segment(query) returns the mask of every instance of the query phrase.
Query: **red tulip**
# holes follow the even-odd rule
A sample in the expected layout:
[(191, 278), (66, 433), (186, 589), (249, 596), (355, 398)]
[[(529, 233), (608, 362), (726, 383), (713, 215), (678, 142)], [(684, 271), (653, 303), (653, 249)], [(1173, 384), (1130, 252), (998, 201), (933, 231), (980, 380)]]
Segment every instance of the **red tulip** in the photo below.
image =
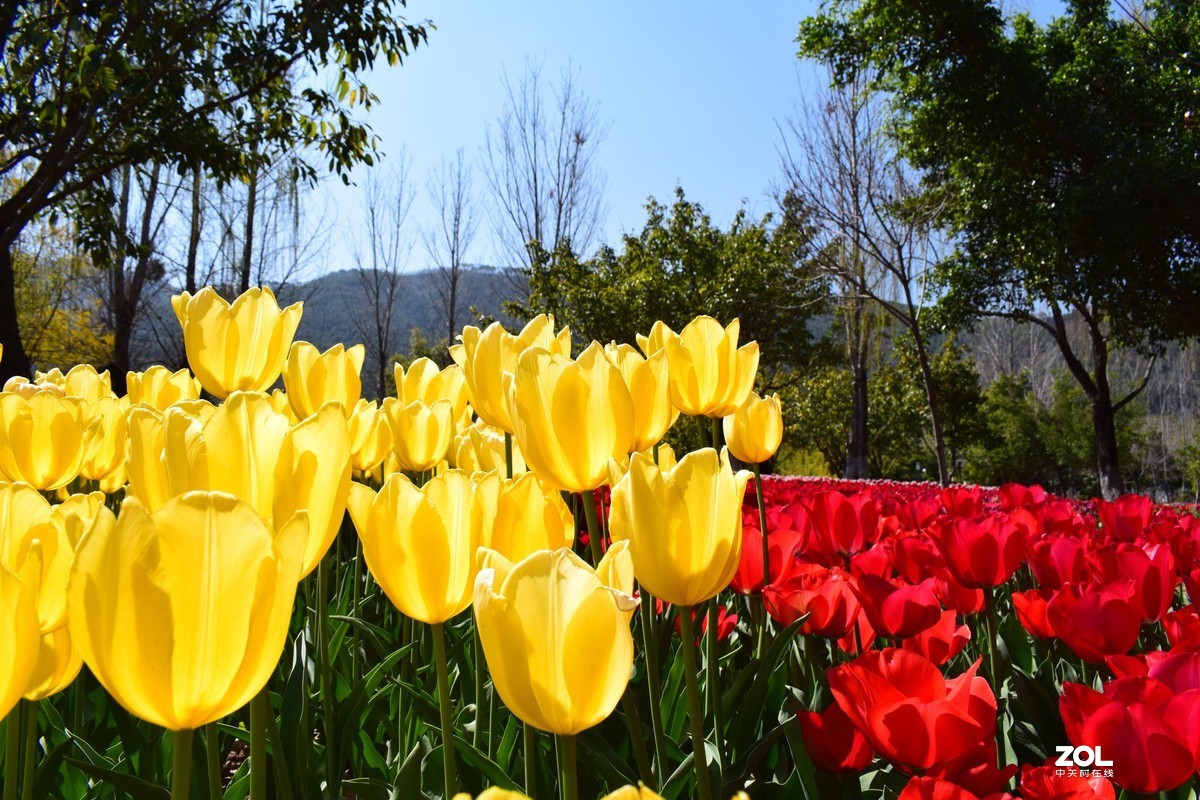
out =
[(1105, 537), (1111, 541), (1133, 542), (1141, 537), (1150, 520), (1153, 510), (1153, 501), (1148, 497), (1130, 494), (1122, 496), (1112, 502), (1097, 500), (1097, 511)]
[(934, 542), (925, 536), (913, 535), (897, 536), (892, 540), (893, 550), (892, 565), (897, 573), (907, 582), (916, 583), (930, 577), (944, 567), (942, 557)]
[(1098, 548), (1088, 558), (1095, 582), (1108, 583), (1121, 579), (1131, 579), (1135, 586), (1135, 603), (1143, 620), (1156, 622), (1169, 610), (1173, 597), (1176, 579), (1170, 548), (1164, 545), (1150, 545), (1145, 549), (1133, 544), (1119, 542)]
[(991, 516), (973, 519), (948, 520), (932, 527), (932, 533), (947, 567), (959, 582), (968, 587), (987, 588), (1001, 584), (1009, 579), (1023, 560), (1025, 537), (1036, 524), (1029, 512), (1021, 510), (1003, 517)]
[(1048, 603), (1054, 595), (1054, 591), (1049, 589), (1036, 589), (1012, 593), (1012, 601), (1014, 610), (1021, 625), (1033, 636), (1037, 638), (1048, 639), (1056, 638), (1056, 634), (1047, 617)]
[(866, 549), (875, 540), (879, 517), (876, 503), (868, 493), (862, 492), (849, 497), (835, 491), (826, 491), (815, 495), (806, 505), (812, 527), (808, 553), (814, 560), (831, 559), (830, 564), (840, 560), (844, 563), (853, 555)]
[(938, 621), (942, 610), (933, 589), (934, 581), (930, 579), (917, 584), (900, 584), (872, 575), (858, 576), (855, 592), (870, 623), (879, 635), (896, 638), (905, 638), (925, 630)]
[(1088, 576), (1083, 544), (1078, 538), (1060, 534), (1046, 534), (1027, 538), (1026, 547), (1028, 563), (1039, 585), (1044, 588), (1057, 589), (1065, 583), (1076, 583), (1086, 581)]
[[(736, 627), (739, 618), (737, 614), (732, 613), (724, 606), (718, 606), (717, 635), (718, 641), (728, 641)], [(699, 614), (699, 624), (696, 635), (697, 641), (696, 643), (699, 647), (708, 631), (709, 615), (705, 612)], [(681, 621), (678, 615), (675, 615), (675, 628), (676, 634), (682, 637)], [(692, 610), (690, 615), (694, 624), (698, 620), (698, 611)], [(663, 604), (663, 609), (670, 608), (668, 604)]]
[(1008, 765), (1001, 769), (997, 767), (997, 752), (996, 741), (992, 740), (980, 742), (962, 757), (936, 766), (925, 772), (925, 776), (950, 782), (980, 797), (992, 797), (1002, 792), (1017, 773), (1018, 769), (1016, 765)]
[(802, 711), (798, 714), (803, 739), (808, 754), (816, 767), (825, 772), (858, 772), (864, 770), (874, 758), (874, 752), (866, 738), (858, 729), (837, 703), (833, 703), (822, 713)]
[(957, 613), (952, 610), (947, 610), (942, 613), (940, 620), (928, 629), (904, 640), (901, 644), (902, 648), (923, 656), (939, 666), (944, 664), (963, 650), (967, 643), (971, 638), (971, 632), (967, 626), (957, 624)]
[(853, 590), (853, 579), (837, 566), (829, 569), (813, 564), (798, 564), (789, 578), (781, 583), (768, 586), (765, 595), (767, 609), (774, 620), (788, 626), (805, 614), (809, 615), (801, 627), (800, 632), (835, 639), (845, 635), (851, 628), (859, 614), (860, 604)]
[(976, 676), (978, 661), (957, 678), (946, 680), (934, 664), (922, 656), (897, 648), (867, 652), (849, 664), (830, 669), (827, 673), (829, 687), (837, 702), (882, 757), (902, 766), (919, 769), (928, 769), (964, 756), (981, 742), (992, 739), (995, 731), (997, 706), (992, 690), (984, 679)]
[(1115, 791), (1110, 781), (1101, 775), (1092, 775), (1085, 777), (1062, 774), (1063, 768), (1049, 765), (1035, 767), (1027, 764), (1022, 770), (1020, 785), (1021, 796), (1026, 800), (1115, 800)]
[(951, 486), (941, 490), (940, 497), (943, 506), (948, 514), (955, 517), (968, 518), (978, 516), (984, 513), (983, 492), (982, 488), (977, 486)]
[(924, 530), (936, 518), (940, 511), (940, 502), (935, 498), (914, 498), (899, 504), (895, 511), (895, 515), (904, 529), (912, 531)]
[(1119, 580), (1101, 587), (1092, 587), (1075, 584), (1065, 584), (1048, 603), (1047, 618), (1056, 635), (1078, 656), (1085, 661), (1101, 663), (1106, 656), (1126, 653), (1135, 645), (1140, 630), (1141, 618), (1140, 609), (1135, 599), (1136, 588), (1132, 580)]
[(977, 795), (949, 781), (926, 777), (912, 777), (898, 796), (896, 800), (1011, 800), (1011, 796), (1007, 793), (1000, 793), (981, 798)]
[(970, 615), (983, 611), (985, 607), (985, 598), (982, 589), (967, 587), (958, 582), (946, 568), (942, 567), (935, 572), (934, 579), (934, 589), (936, 597), (944, 607), (953, 609), (963, 615)]
[(1104, 757), (1113, 761), (1113, 782), (1134, 792), (1149, 793), (1173, 789), (1189, 779), (1195, 771), (1200, 750), (1200, 689), (1176, 694), (1165, 684), (1150, 677), (1127, 677), (1109, 682), (1101, 693), (1077, 684), (1065, 684), (1059, 709), (1073, 744), (1098, 748)]
[(1200, 617), (1194, 604), (1190, 604), (1182, 609), (1166, 613), (1161, 620), (1171, 647), (1191, 648), (1200, 646)]
[(1148, 664), (1147, 676), (1164, 684), (1172, 691), (1177, 694), (1200, 689), (1200, 653), (1180, 651), (1166, 654)]
[[(738, 568), (734, 575), (731, 586), (737, 592), (747, 595), (759, 593), (762, 588), (763, 575), (762, 570), (762, 543), (761, 534), (757, 526), (757, 512), (755, 512), (754, 525), (743, 525), (741, 554)], [(780, 580), (795, 557), (804, 547), (804, 534), (790, 529), (772, 529), (768, 536), (769, 558), (769, 583)]]
[(1002, 508), (1007, 511), (1033, 506), (1043, 502), (1047, 499), (1047, 493), (1040, 485), (1026, 486), (1016, 483), (1009, 483), (999, 487), (998, 493)]

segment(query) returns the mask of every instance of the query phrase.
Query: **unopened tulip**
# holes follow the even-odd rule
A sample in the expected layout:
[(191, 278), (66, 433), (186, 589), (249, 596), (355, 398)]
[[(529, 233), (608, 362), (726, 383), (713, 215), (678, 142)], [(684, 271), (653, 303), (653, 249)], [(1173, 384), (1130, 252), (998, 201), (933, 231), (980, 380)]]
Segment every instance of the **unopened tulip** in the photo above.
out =
[(108, 371), (99, 372), (89, 364), (81, 364), (73, 367), (65, 374), (56, 368), (46, 372), (35, 373), (34, 384), (52, 384), (61, 388), (66, 396), (80, 398), (89, 404), (103, 397), (115, 397), (111, 387), (111, 378)]
[(235, 391), (266, 391), (279, 377), (302, 313), (302, 303), (296, 303), (281, 310), (270, 288), (251, 288), (236, 299), (232, 305), (219, 296), (212, 287), (204, 287), (194, 297), (186, 292), (172, 297), (172, 306), (182, 327), (188, 362), (204, 389), (217, 397), (224, 398)]
[(599, 344), (593, 343), (575, 361), (540, 348), (530, 348), (521, 355), (515, 373), (510, 380), (511, 411), (516, 426), (515, 437), (530, 468), (546, 484), (555, 489), (573, 492), (590, 491), (607, 482), (610, 459), (620, 460), (629, 452), (634, 436), (633, 402), (620, 372), (607, 357)]
[(80, 470), (80, 477), (98, 482), (103, 492), (112, 493), (125, 484), (125, 452), (127, 433), (127, 415), (129, 404), (126, 398), (117, 398), (111, 395), (102, 397), (89, 404), (86, 412), (93, 422), (89, 429), (88, 456)]
[(511, 561), (520, 561), (537, 550), (554, 550), (572, 546), (574, 539), (574, 519), (558, 493), (545, 488), (533, 473), (526, 473), (514, 479), (493, 483), (497, 491), (495, 518), (488, 521), (489, 529), (485, 535), (485, 546), (498, 552)]
[(76, 478), (88, 456), (91, 436), (84, 400), (74, 397), (61, 397), (48, 390), (38, 390), (27, 397), (11, 392), (0, 392), (0, 478), (6, 475), (9, 480), (26, 482), (40, 491), (54, 490), (66, 485)]
[(836, 701), (821, 713), (803, 710), (798, 713), (802, 736), (808, 754), (817, 768), (830, 773), (864, 771), (874, 758), (875, 753), (867, 739)]
[(733, 414), (724, 418), (723, 423), (724, 437), (731, 453), (741, 461), (751, 464), (760, 464), (770, 459), (778, 449), (782, 440), (783, 430), (781, 403), (778, 395), (763, 397), (752, 391), (740, 408)]
[(79, 544), (69, 584), (70, 633), (92, 672), (116, 701), (136, 716), (171, 730), (195, 729), (234, 712), (260, 691), (277, 665), (285, 643), (299, 577), (307, 524), (302, 513), (276, 534), (250, 506), (231, 495), (217, 492), (192, 492), (172, 499), (152, 514), (134, 498), (125, 499), (118, 521), (99, 525)]
[(25, 699), (33, 701), (44, 699), (60, 692), (72, 683), (82, 668), (82, 656), (74, 645), (67, 627), (63, 627), (40, 637), (37, 655), (37, 662), (24, 694)]
[(35, 556), (27, 560), (23, 569), (14, 573), (0, 562), (0, 716), (7, 715), (26, 692), (36, 669), (39, 655), (39, 629), (37, 609), (38, 577), (40, 567)]
[(659, 442), (678, 416), (678, 411), (671, 403), (669, 381), (669, 371), (665, 352), (657, 352), (648, 358), (644, 357), (634, 348), (626, 344), (616, 345), (606, 346), (605, 351), (609, 358), (619, 369), (633, 401), (634, 413), (634, 440), (630, 447), (632, 451), (647, 450)]
[(142, 372), (128, 372), (126, 380), (128, 399), (131, 406), (144, 403), (160, 411), (179, 401), (199, 399), (200, 393), (200, 383), (186, 368), (173, 372), (160, 365), (155, 365)]
[(369, 472), (379, 466), (392, 448), (391, 432), (386, 420), (377, 403), (360, 399), (354, 410), (348, 418), (349, 431), (351, 440), (352, 466), (359, 473)]
[(497, 321), (482, 331), (473, 326), (466, 327), (461, 335), (461, 343), (450, 348), (451, 357), (462, 368), (469, 400), (479, 417), (490, 425), (515, 434), (515, 420), (511, 419), (504, 374), (515, 372), (518, 359), (523, 351), (535, 346), (562, 356), (569, 356), (571, 349), (570, 331), (565, 328), (555, 334), (553, 317), (540, 315), (529, 322), (518, 335), (509, 334)]
[(452, 418), (456, 421), (462, 416), (468, 402), (467, 388), (463, 369), (455, 363), (441, 370), (432, 360), (426, 358), (418, 358), (411, 363), (407, 370), (398, 362), (394, 367), (394, 375), (398, 399), (404, 406), (418, 400), (429, 406), (439, 400), (449, 400), (452, 410)]
[(662, 796), (640, 783), (639, 786), (635, 787), (631, 785), (624, 786), (604, 796), (601, 800), (663, 800)]
[[(516, 717), (537, 728), (563, 735), (574, 735), (606, 719), (622, 697), (629, 679), (634, 652), (628, 614), (635, 606), (629, 569), (612, 568), (604, 562), (629, 558), (626, 545), (613, 545), (595, 572), (569, 549), (537, 552), (514, 564), (493, 551), (481, 551), (483, 566), (475, 583), (474, 606), (480, 638), (497, 693)], [(628, 575), (629, 585), (607, 586), (603, 576)]]
[(401, 468), (415, 472), (429, 471), (446, 457), (453, 437), (452, 405), (449, 400), (439, 400), (428, 406), (420, 399), (404, 405), (400, 399), (390, 398), (383, 401), (382, 409), (392, 434), (392, 449)]
[[(529, 796), (522, 793), (514, 791), (502, 789), (497, 787), (490, 787), (480, 794), (476, 796), (475, 800), (530, 800)], [(460, 793), (454, 796), (453, 800), (472, 800), (470, 795), (464, 793)]]
[[(500, 429), (488, 425), (481, 420), (477, 420), (475, 424), (468, 427), (456, 436), (453, 445), (454, 464), (458, 468), (470, 472), (474, 471), (507, 473), (506, 436)], [(527, 473), (528, 469), (518, 444), (509, 437), (511, 444), (512, 473), (514, 477)]]
[(672, 403), (683, 413), (693, 416), (724, 417), (732, 414), (744, 403), (752, 388), (759, 361), (759, 348), (757, 342), (751, 342), (738, 349), (740, 322), (736, 319), (725, 329), (712, 317), (700, 316), (691, 322), (676, 336), (665, 336), (665, 348), (669, 365)]
[[(482, 544), (485, 524), (495, 510), (486, 506), (486, 499), (496, 493), (480, 490), (467, 473), (455, 469), (436, 476), (419, 489), (402, 473), (391, 475), (377, 494), (361, 484), (352, 484), (348, 507), (362, 543), (367, 567), (395, 606), (408, 617), (431, 624), (444, 623), (470, 606), (474, 578), (477, 572), (475, 553)], [(494, 474), (485, 480), (499, 481)]]
[(742, 527), (741, 506), (749, 472), (733, 473), (726, 453), (707, 448), (686, 455), (673, 469), (663, 471), (642, 453), (632, 455), (629, 472), (613, 487), (610, 532), (614, 541), (628, 539), (637, 581), (656, 597), (675, 605), (692, 606), (710, 599), (729, 585), (739, 563)]
[(635, 338), (639, 348), (647, 358), (664, 349), (666, 340), (677, 335), (666, 323), (657, 319), (653, 324), (648, 335), (637, 334)]
[(366, 349), (360, 344), (346, 349), (340, 342), (323, 353), (309, 342), (296, 342), (291, 347), (282, 376), (287, 398), (297, 418), (303, 419), (312, 415), (328, 402), (340, 403), (344, 414), (351, 414), (361, 396), (361, 370)]

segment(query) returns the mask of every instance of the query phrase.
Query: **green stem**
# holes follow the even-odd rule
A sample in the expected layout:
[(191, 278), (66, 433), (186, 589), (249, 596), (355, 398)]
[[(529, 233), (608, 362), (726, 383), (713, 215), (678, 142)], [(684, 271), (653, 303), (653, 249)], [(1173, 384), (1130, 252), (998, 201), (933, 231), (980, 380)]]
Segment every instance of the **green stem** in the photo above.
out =
[(16, 705), (5, 718), (6, 726), (6, 733), (5, 766), (3, 800), (17, 800), (19, 787), (22, 735), (22, 716), (20, 706)]
[(504, 438), (506, 471), (506, 477), (511, 480), (513, 478), (514, 470), (513, 443), (512, 434), (505, 430)]
[(452, 700), (450, 696), (448, 669), (446, 653), (444, 623), (435, 623), (432, 628), (436, 671), (442, 740), (445, 791), (443, 796), (448, 799), (454, 795), (456, 787), (456, 775), (455, 752), (452, 725)]
[(267, 796), (268, 751), (266, 728), (266, 717), (272, 713), (268, 693), (266, 686), (250, 700), (250, 767), (249, 776), (250, 780), (249, 793), (250, 800), (266, 800)]
[(598, 566), (602, 558), (601, 541), (602, 535), (595, 506), (594, 490), (580, 494), (580, 499), (588, 528), (590, 548), (593, 556), (593, 565)]
[(192, 753), (192, 743), (194, 730), (185, 730), (172, 732), (171, 800), (188, 800), (190, 792)]
[(643, 585), (640, 590), (641, 614), (641, 624), (647, 673), (647, 686), (649, 694), (654, 747), (660, 775), (668, 776), (667, 752), (660, 700), (662, 691), (661, 668), (658, 658), (657, 638), (655, 628), (654, 599)]
[(219, 746), (219, 730), (217, 722), (213, 722), (205, 726), (206, 760), (210, 800), (220, 800), (223, 796), (221, 780), (221, 771), (222, 761)]
[(475, 723), (472, 738), (472, 742), (476, 749), (480, 748), (484, 703), (484, 675), (486, 667), (481, 641), (477, 626), (472, 625), (472, 631), (474, 662), (474, 685)]
[(19, 707), (24, 709), (25, 721), (24, 725), (23, 758), (22, 773), (23, 779), (22, 784), (23, 788), (22, 795), (23, 800), (32, 800), (35, 771), (35, 757), (37, 740), (38, 720), (38, 701), (21, 700)]
[(329, 644), (330, 632), (328, 614), (328, 576), (325, 558), (317, 566), (316, 622), (317, 644), (317, 653), (324, 731), (326, 782), (332, 796), (336, 796), (336, 790), (339, 780), (334, 742), (334, 718), (331, 671), (329, 660)]
[(574, 735), (557, 735), (561, 796), (561, 800), (578, 800), (577, 755), (576, 739)]
[[(765, 613), (765, 591), (770, 582), (769, 567), (769, 543), (763, 486), (761, 474), (761, 465), (756, 463), (751, 466), (754, 474), (761, 540), (763, 577), (761, 601)], [(769, 615), (764, 613), (757, 634), (755, 654), (755, 658), (761, 658), (766, 638), (766, 630), (769, 623)]]
[(688, 713), (693, 750), (693, 763), (696, 775), (698, 800), (713, 800), (712, 788), (708, 770), (703, 730), (703, 713), (699, 687), (694, 625), (692, 618), (694, 607), (678, 607), (682, 638), (681, 649), (684, 659), (684, 672), (688, 704)]
[(706, 674), (709, 699), (713, 721), (714, 741), (718, 747), (718, 752), (722, 751), (723, 733), (723, 726), (719, 685), (719, 646), (718, 635), (719, 601), (714, 597), (708, 610), (708, 633), (706, 637), (707, 650), (706, 667)]
[(721, 429), (722, 425), (722, 420), (718, 417), (711, 417), (711, 439), (712, 447), (717, 450), (720, 451), (722, 433)]
[[(352, 603), (352, 616), (361, 623), (363, 616), (361, 610), (362, 578), (362, 561), (363, 557), (361, 540), (355, 535), (356, 547), (353, 574)], [(352, 632), (352, 654), (351, 675), (352, 685), (358, 685), (361, 674), (361, 632), (359, 624), (354, 624)]]
[(630, 735), (631, 742), (641, 781), (650, 786), (654, 783), (653, 774), (640, 718), (635, 699), (628, 685), (622, 697), (623, 709)]
[(537, 794), (536, 765), (537, 737), (537, 730), (528, 723), (522, 722), (523, 740), (523, 764), (525, 787), (526, 794), (533, 799)]

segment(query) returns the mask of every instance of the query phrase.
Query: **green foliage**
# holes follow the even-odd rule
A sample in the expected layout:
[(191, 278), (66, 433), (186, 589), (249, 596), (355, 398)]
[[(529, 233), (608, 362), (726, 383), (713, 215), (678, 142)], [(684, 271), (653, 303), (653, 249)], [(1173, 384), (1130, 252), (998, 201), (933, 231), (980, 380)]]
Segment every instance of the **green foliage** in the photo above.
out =
[[(1027, 373), (1000, 376), (984, 391), (980, 414), (981, 424), (979, 441), (967, 450), (964, 477), (968, 481), (994, 485), (1010, 482), (1040, 484), (1051, 491), (1065, 495), (1094, 496), (1099, 488), (1095, 472), (1096, 453), (1089, 403), (1078, 386), (1066, 374), (1059, 374), (1053, 384), (1049, 401), (1044, 403), (1036, 397)], [(1123, 409), (1116, 419), (1121, 460), (1130, 460), (1134, 449), (1142, 443), (1143, 410), (1134, 403)]]
[(784, 381), (781, 371), (808, 365), (822, 353), (813, 330), (814, 316), (824, 308), (825, 285), (808, 266), (812, 233), (803, 210), (793, 199), (786, 199), (778, 222), (771, 215), (756, 223), (739, 211), (726, 231), (716, 227), (699, 204), (688, 201), (679, 187), (670, 209), (651, 199), (647, 205), (648, 218), (641, 233), (624, 235), (620, 252), (605, 246), (592, 259), (582, 260), (565, 248), (554, 254), (543, 252), (535, 242), (528, 277), (529, 302), (513, 310), (524, 319), (546, 311), (571, 328), (577, 343), (592, 340), (634, 343), (636, 334), (647, 333), (657, 319), (678, 330), (697, 315), (708, 314), (726, 324), (736, 317), (741, 319), (741, 341), (757, 340), (761, 345), (765, 384), (772, 387)]

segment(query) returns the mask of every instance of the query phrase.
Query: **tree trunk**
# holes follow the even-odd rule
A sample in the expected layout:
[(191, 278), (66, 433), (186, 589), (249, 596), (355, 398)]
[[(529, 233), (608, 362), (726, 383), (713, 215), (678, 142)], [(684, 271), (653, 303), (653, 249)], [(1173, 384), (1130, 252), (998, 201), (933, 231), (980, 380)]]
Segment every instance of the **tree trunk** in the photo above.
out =
[(922, 381), (930, 414), (934, 443), (935, 456), (937, 464), (940, 485), (947, 486), (951, 483), (946, 453), (946, 448), (939, 402), (927, 350), (923, 339), (918, 333), (914, 331), (914, 340), (916, 344), (917, 354), (922, 376)]
[(859, 352), (853, 360), (852, 366), (853, 386), (852, 414), (848, 440), (846, 464), (844, 477), (848, 479), (865, 479), (869, 476), (868, 453), (868, 376), (865, 361), (865, 353)]
[(257, 200), (258, 166), (252, 169), (249, 181), (247, 207), (246, 212), (244, 245), (241, 263), (239, 287), (239, 293), (243, 293), (249, 290), (252, 259), (255, 218)]
[(200, 169), (196, 169), (193, 174), (190, 227), (188, 244), (187, 259), (185, 266), (185, 289), (190, 294), (195, 294), (197, 290), (196, 274), (197, 270), (197, 258), (202, 226), (201, 182), (202, 178)]
[[(162, 165), (155, 163), (152, 168), (147, 189), (143, 201), (142, 217), (140, 225), (137, 256), (132, 273), (124, 283), (121, 293), (113, 298), (115, 320), (113, 358), (112, 365), (114, 380), (119, 376), (122, 384), (131, 365), (132, 332), (140, 307), (143, 288), (147, 279), (154, 250), (152, 232), (153, 217)], [(114, 268), (124, 273), (124, 258)]]
[(0, 242), (0, 344), (3, 348), (3, 352), (0, 356), (0, 386), (9, 378), (15, 376), (32, 377), (32, 366), (23, 345), (18, 323), (15, 293), (15, 276), (12, 259), (13, 242)]
[(1106, 392), (1094, 398), (1092, 402), (1092, 414), (1096, 441), (1097, 461), (1097, 468), (1102, 498), (1112, 501), (1124, 493), (1124, 485), (1119, 464), (1119, 453), (1116, 432), (1115, 413), (1111, 399)]

